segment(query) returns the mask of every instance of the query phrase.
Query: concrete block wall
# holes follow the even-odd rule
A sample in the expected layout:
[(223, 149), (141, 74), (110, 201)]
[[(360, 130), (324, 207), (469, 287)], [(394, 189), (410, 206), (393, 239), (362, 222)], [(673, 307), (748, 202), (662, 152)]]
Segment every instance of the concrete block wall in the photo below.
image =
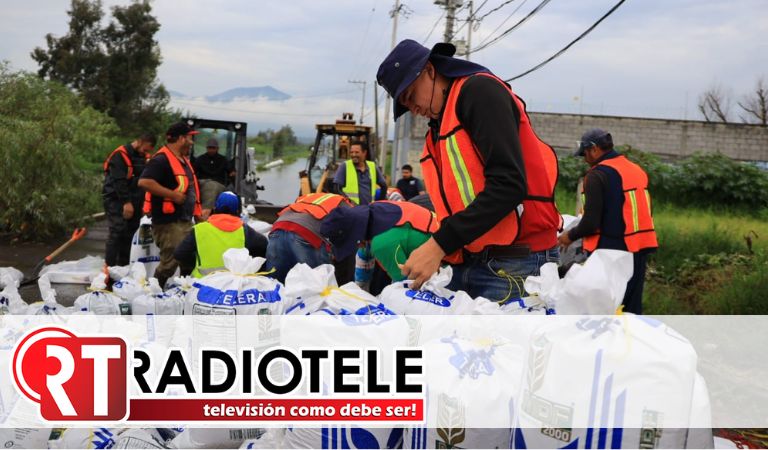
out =
[[(692, 121), (605, 116), (530, 112), (529, 116), (538, 135), (557, 150), (565, 152), (574, 149), (583, 132), (590, 128), (599, 127), (611, 133), (616, 145), (628, 145), (641, 150), (656, 154), (666, 159), (678, 159), (697, 152), (713, 153), (718, 151), (736, 160), (749, 161), (768, 161), (768, 127), (759, 125), (710, 123), (698, 121)], [(420, 117), (413, 120), (410, 136), (412, 140), (408, 160), (416, 169), (418, 164), (426, 128), (426, 120)]]

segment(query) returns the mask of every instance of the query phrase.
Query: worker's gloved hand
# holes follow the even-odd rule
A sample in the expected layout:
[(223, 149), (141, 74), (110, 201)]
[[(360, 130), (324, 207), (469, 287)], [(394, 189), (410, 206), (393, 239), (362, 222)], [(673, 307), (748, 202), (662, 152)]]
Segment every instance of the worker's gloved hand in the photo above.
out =
[(413, 280), (412, 288), (418, 290), (432, 275), (438, 271), (441, 261), (446, 254), (433, 238), (431, 238), (410, 254), (409, 258), (404, 264), (400, 265), (401, 273), (408, 279)]

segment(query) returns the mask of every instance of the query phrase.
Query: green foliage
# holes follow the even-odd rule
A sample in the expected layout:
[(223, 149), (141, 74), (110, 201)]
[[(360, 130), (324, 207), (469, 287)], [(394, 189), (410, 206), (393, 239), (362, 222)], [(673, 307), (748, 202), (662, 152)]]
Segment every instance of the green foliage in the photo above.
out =
[(0, 148), (0, 178), (3, 182), (4, 192), (0, 199), (0, 231), (24, 238), (42, 239), (58, 234), (76, 224), (79, 218), (100, 210), (100, 172), (82, 169), (92, 165), (97, 152), (101, 152), (100, 159), (117, 129), (112, 119), (84, 104), (81, 98), (59, 83), (43, 80), (31, 74), (10, 71), (6, 65), (0, 63), (0, 134), (3, 138), (3, 144)]
[[(750, 211), (751, 214), (761, 214), (768, 206), (768, 173), (752, 165), (733, 160), (719, 153), (709, 154), (694, 154), (675, 164), (665, 163), (655, 155), (627, 146), (616, 148), (622, 154), (645, 170), (649, 178), (649, 188), (654, 202), (663, 202), (684, 207), (688, 206), (711, 207), (730, 210), (737, 209)], [(578, 179), (585, 174), (588, 167), (582, 158), (560, 157), (559, 162), (560, 175), (558, 187), (575, 191)]]
[(269, 129), (259, 131), (253, 141), (254, 146), (268, 146), (272, 149), (272, 158), (280, 158), (285, 156), (285, 151), (290, 147), (296, 147), (298, 144), (298, 140), (291, 126), (289, 125), (285, 125), (276, 131)]
[(159, 46), (154, 37), (161, 25), (151, 14), (151, 5), (149, 1), (134, 2), (127, 6), (116, 6), (112, 8), (113, 19), (106, 28), (101, 25), (103, 14), (100, 0), (72, 0), (68, 33), (58, 39), (50, 34), (46, 36), (47, 49), (37, 47), (31, 54), (40, 66), (38, 74), (43, 78), (58, 81), (81, 93), (88, 104), (114, 118), (124, 134), (134, 136), (145, 132), (162, 133), (170, 120), (168, 109), (169, 95), (164, 86), (157, 81), (156, 74), (161, 61)]

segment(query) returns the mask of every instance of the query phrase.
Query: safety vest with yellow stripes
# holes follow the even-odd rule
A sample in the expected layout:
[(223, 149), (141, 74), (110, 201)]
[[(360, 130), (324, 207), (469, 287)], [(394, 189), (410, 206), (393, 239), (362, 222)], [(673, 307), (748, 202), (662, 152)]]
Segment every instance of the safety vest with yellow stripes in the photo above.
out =
[[(194, 188), (196, 197), (193, 215), (197, 216), (201, 215), (202, 211), (200, 200), (200, 192), (197, 178), (189, 158), (183, 157), (183, 160), (191, 171), (193, 180), (190, 182), (181, 161), (174, 153), (164, 146), (152, 157), (154, 158), (161, 154), (165, 155), (168, 161), (174, 177), (177, 183), (175, 190), (186, 194), (191, 184)], [(169, 198), (163, 198), (162, 211), (165, 214), (173, 214), (175, 211), (175, 205)], [(143, 207), (143, 211), (146, 215), (151, 213), (151, 194), (148, 190), (145, 194), (145, 199)]]
[[(473, 76), (487, 76), (501, 83), (507, 90), (520, 112), (520, 121), (518, 130), (526, 176), (527, 194), (521, 205), (513, 205), (513, 211), (477, 239), (465, 246), (466, 250), (473, 253), (479, 252), (491, 245), (503, 246), (512, 244), (529, 246), (531, 251), (541, 251), (554, 247), (557, 242), (556, 231), (561, 225), (561, 218), (554, 202), (554, 191), (558, 173), (557, 158), (553, 149), (537, 137), (530, 123), (523, 101), (515, 95), (506, 83), (489, 73), (481, 73)], [(457, 117), (456, 106), (461, 88), (469, 77), (456, 78), (449, 92), (435, 146), (431, 128), (428, 133), (421, 161), (425, 184), (440, 221), (467, 208), (485, 187), (484, 162), (480, 153)], [(463, 259), (460, 251), (444, 259), (455, 264)]]
[[(648, 177), (641, 167), (630, 161), (623, 155), (601, 161), (589, 170), (595, 170), (596, 167), (603, 166), (613, 168), (621, 180), (623, 195), (623, 202), (622, 211), (604, 211), (604, 214), (621, 214), (624, 226), (623, 237), (628, 252), (637, 252), (644, 249), (657, 248), (658, 244), (653, 221), (651, 207), (651, 199), (648, 189)], [(587, 251), (594, 251), (598, 246), (601, 234), (599, 229), (597, 233), (583, 238), (583, 248)], [(585, 197), (583, 184), (582, 186), (582, 203), (586, 204), (589, 199)]]
[[(349, 160), (345, 162), (346, 169), (345, 184), (342, 189), (343, 191), (352, 202), (359, 205), (360, 201), (358, 178), (356, 167), (352, 160)], [(371, 161), (366, 161), (366, 163), (370, 177), (371, 200), (375, 199), (376, 184), (377, 176), (377, 171), (375, 163)]]
[(278, 216), (289, 210), (300, 213), (307, 213), (311, 215), (316, 219), (321, 220), (335, 208), (342, 203), (346, 203), (353, 206), (348, 198), (337, 194), (321, 193), (313, 193), (298, 198), (294, 203), (288, 206), (279, 212)]

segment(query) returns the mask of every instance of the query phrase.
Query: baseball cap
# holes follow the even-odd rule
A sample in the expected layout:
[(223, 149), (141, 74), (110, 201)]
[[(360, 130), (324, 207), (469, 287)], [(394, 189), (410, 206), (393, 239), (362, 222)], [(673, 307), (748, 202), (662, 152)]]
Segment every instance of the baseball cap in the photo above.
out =
[(199, 134), (199, 131), (194, 130), (187, 124), (183, 122), (179, 122), (170, 126), (166, 132), (166, 136), (171, 137), (176, 137), (190, 135), (194, 135)]
[(613, 148), (613, 143), (611, 134), (599, 128), (588, 129), (582, 136), (581, 140), (577, 142), (578, 147), (574, 153), (574, 156), (584, 156), (585, 150), (593, 146), (597, 146), (603, 149), (609, 149)]
[(210, 147), (214, 147), (218, 148), (219, 146), (218, 140), (214, 138), (211, 138), (207, 141), (206, 148)]

